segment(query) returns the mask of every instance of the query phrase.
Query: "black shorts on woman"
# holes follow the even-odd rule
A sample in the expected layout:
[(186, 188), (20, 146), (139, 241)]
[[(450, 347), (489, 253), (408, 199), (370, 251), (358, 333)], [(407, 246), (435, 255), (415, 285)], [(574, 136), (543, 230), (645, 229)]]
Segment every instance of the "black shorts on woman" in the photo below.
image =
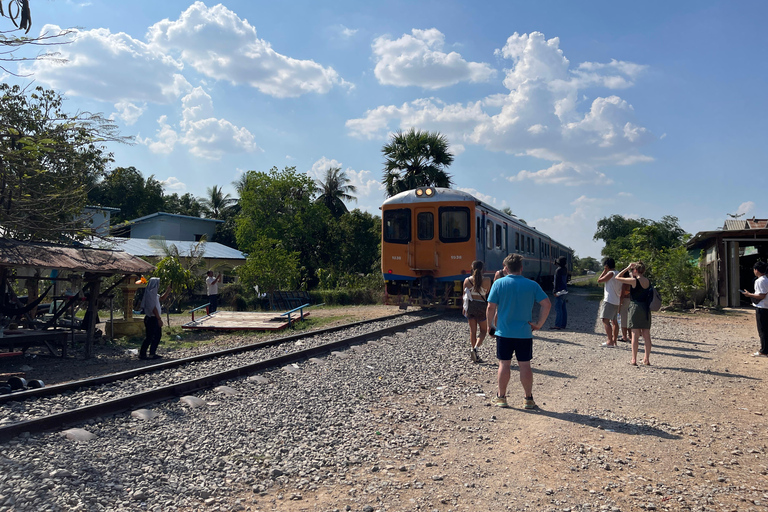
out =
[(497, 348), (497, 359), (505, 361), (512, 359), (512, 356), (516, 354), (517, 360), (519, 362), (528, 362), (532, 360), (532, 338), (508, 338), (499, 336), (496, 338)]

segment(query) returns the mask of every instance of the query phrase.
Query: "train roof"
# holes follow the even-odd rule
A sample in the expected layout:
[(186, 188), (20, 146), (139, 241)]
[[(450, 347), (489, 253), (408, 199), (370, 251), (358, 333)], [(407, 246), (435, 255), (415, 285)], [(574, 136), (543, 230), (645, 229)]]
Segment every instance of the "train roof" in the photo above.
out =
[(410, 204), (414, 202), (418, 202), (422, 203), (427, 202), (460, 201), (479, 202), (474, 196), (460, 190), (436, 187), (423, 187), (419, 189), (430, 188), (436, 192), (431, 196), (424, 195), (420, 197), (416, 195), (416, 189), (402, 192), (385, 200), (383, 204), (385, 206), (396, 204)]
[(416, 189), (405, 191), (395, 195), (384, 201), (383, 206), (419, 203), (424, 203), (450, 201), (462, 201), (473, 202), (485, 208), (493, 211), (500, 216), (509, 218), (515, 223), (526, 229), (536, 232), (563, 247), (572, 251), (572, 248), (554, 239), (548, 235), (525, 223), (521, 222), (518, 218), (511, 216), (480, 200), (468, 193), (461, 190), (437, 187), (421, 187), (421, 189), (431, 188), (436, 192), (431, 196), (416, 196)]

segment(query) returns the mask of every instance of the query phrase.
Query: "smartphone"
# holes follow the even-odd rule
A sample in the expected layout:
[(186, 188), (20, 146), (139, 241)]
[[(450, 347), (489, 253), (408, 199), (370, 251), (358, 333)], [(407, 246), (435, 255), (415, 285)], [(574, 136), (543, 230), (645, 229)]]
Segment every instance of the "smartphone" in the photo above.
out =
[(744, 289), (740, 289), (742, 290), (738, 290), (742, 293), (746, 293), (748, 291)]

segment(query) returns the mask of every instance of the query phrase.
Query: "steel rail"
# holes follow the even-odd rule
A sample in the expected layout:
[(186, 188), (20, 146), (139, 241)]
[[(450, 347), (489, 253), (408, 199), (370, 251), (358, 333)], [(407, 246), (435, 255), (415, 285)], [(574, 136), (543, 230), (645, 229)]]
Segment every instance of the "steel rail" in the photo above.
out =
[(251, 374), (271, 368), (285, 365), (327, 353), (337, 348), (361, 342), (369, 338), (383, 336), (431, 322), (444, 316), (438, 314), (371, 332), (358, 335), (269, 359), (230, 369), (220, 372), (139, 393), (133, 395), (58, 413), (43, 417), (0, 426), (0, 440), (6, 440), (25, 432), (36, 433), (55, 430), (82, 423), (91, 419), (120, 413), (211, 388), (220, 382)]
[(52, 396), (86, 387), (93, 387), (122, 380), (126, 380), (137, 376), (223, 356), (231, 355), (298, 340), (318, 335), (322, 335), (380, 321), (385, 321), (404, 316), (404, 312), (397, 314), (311, 331), (221, 350), (179, 359), (175, 359), (120, 372), (28, 390), (20, 391), (5, 395), (0, 395), (0, 405), (13, 401), (20, 401), (34, 397)]

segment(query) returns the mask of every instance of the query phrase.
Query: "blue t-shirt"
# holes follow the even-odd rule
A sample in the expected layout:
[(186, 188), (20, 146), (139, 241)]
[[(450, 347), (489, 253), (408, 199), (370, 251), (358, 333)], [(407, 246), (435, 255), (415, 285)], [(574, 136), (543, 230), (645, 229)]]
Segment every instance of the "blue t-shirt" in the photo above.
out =
[(535, 303), (543, 301), (547, 296), (538, 283), (520, 275), (508, 275), (494, 282), (488, 297), (488, 301), (497, 305), (498, 313), (498, 321), (496, 327), (496, 335), (511, 338), (532, 338), (532, 329), (528, 322), (532, 321), (532, 310)]

